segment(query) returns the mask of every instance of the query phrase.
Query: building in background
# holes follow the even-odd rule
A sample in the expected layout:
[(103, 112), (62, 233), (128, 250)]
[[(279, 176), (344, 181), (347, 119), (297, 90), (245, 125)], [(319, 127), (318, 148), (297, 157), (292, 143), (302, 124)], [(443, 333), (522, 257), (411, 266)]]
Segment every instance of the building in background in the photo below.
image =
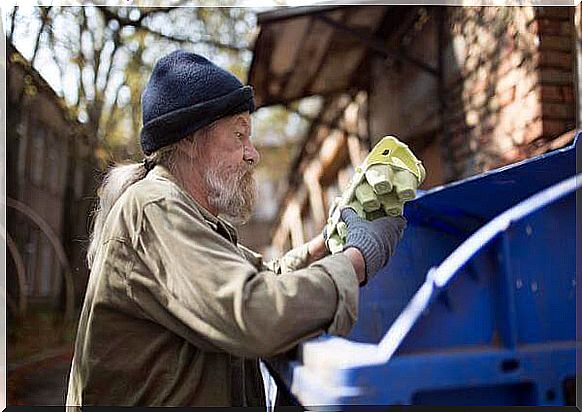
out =
[(285, 8), (258, 14), (259, 31), (248, 81), (255, 87), (257, 106), (262, 107), (280, 104), (287, 106), (307, 96), (320, 95), (325, 100), (319, 115), (314, 119), (289, 173), (289, 182), (273, 234), (273, 254), (280, 253), (309, 239), (322, 229), (331, 202), (342, 190), (369, 149), (384, 135), (393, 134), (408, 144), (424, 163), (428, 172), (423, 188), (429, 188), (460, 179), (570, 144), (577, 121), (577, 87), (579, 24), (573, 7), (440, 7), (387, 6), (330, 6)]
[[(7, 50), (7, 194), (7, 294), (9, 318), (22, 320), (31, 307), (41, 307), (43, 311), (69, 311), (69, 316), (83, 297), (88, 274), (85, 262), (90, 212), (93, 205), (97, 180), (94, 172), (98, 167), (95, 151), (99, 146), (95, 140), (67, 109), (63, 101), (20, 53), (8, 43)], [(17, 327), (19, 320), (12, 324)]]

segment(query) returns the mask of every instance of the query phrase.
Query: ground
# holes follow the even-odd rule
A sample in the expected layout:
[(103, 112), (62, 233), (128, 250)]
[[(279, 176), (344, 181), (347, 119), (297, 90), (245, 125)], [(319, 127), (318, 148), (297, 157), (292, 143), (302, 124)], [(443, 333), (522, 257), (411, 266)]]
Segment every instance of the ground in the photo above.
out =
[(64, 322), (60, 312), (42, 307), (30, 309), (25, 317), (15, 318), (9, 318), (7, 334), (7, 405), (64, 405), (69, 372), (73, 351), (73, 345), (76, 326), (75, 322)]
[(8, 405), (24, 405), (45, 406), (64, 405), (65, 401), (69, 370), (71, 364), (72, 354), (72, 350), (67, 347), (51, 353), (45, 358), (37, 361), (28, 362), (17, 366), (11, 366), (7, 376), (8, 380)]

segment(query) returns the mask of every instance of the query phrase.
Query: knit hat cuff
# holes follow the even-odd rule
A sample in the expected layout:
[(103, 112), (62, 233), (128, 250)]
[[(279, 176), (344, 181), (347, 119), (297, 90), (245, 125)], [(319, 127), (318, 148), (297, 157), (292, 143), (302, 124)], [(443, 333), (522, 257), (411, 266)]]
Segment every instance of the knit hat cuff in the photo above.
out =
[(230, 93), (192, 106), (177, 109), (155, 118), (143, 126), (141, 133), (141, 143), (143, 152), (148, 155), (163, 147), (170, 145), (223, 117), (247, 111), (252, 113), (255, 109), (252, 86), (243, 86)]

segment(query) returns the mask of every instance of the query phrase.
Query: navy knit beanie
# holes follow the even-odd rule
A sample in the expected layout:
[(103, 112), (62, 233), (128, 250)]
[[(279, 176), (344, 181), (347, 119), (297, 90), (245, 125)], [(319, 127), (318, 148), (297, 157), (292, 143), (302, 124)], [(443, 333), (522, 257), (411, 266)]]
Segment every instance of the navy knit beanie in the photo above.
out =
[(141, 147), (144, 153), (148, 155), (161, 148), (176, 142), (198, 130), (225, 116), (232, 115), (246, 111), (253, 112), (255, 108), (252, 87), (243, 85), (235, 76), (199, 55), (181, 50), (177, 50), (162, 58), (157, 62), (142, 96), (142, 113), (143, 125), (140, 136)]

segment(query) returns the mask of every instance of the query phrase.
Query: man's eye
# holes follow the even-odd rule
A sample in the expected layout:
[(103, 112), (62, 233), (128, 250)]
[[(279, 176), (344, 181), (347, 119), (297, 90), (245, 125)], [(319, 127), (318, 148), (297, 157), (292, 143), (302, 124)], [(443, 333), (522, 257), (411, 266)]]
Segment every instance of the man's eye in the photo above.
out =
[(242, 139), (244, 135), (242, 133), (238, 132), (236, 132), (235, 135), (237, 139)]

